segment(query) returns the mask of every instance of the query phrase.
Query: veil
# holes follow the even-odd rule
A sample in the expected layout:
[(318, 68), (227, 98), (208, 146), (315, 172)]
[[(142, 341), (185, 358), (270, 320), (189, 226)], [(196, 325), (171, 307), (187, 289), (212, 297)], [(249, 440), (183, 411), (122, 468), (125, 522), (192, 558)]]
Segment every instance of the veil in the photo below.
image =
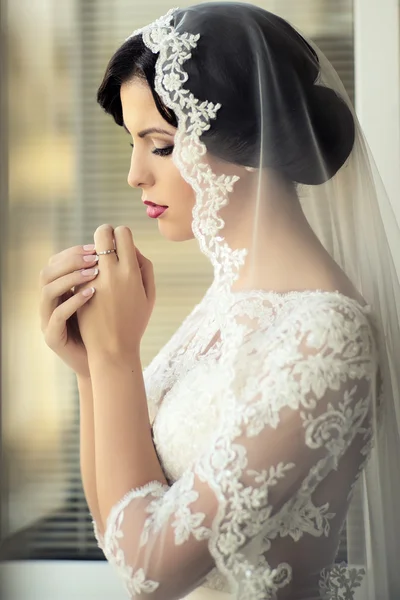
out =
[[(105, 537), (95, 532), (109, 560), (124, 570), (129, 590), (164, 598), (181, 597), (199, 585), (206, 584), (214, 565), (227, 582), (233, 598), (334, 599), (392, 600), (400, 596), (400, 570), (398, 566), (400, 519), (400, 369), (396, 362), (400, 356), (400, 255), (393, 250), (400, 242), (399, 227), (351, 103), (333, 67), (317, 47), (283, 19), (251, 4), (217, 2), (170, 10), (165, 16), (132, 34), (123, 44), (127, 51), (145, 47), (155, 55), (155, 93), (167, 116), (175, 115), (177, 123), (173, 161), (195, 193), (192, 228), (201, 250), (212, 263), (215, 276), (204, 306), (211, 311), (216, 334), (209, 343), (219, 360), (215, 376), (224, 399), (221, 422), (206, 451), (168, 488), (154, 482), (140, 490), (134, 490), (111, 512)], [(298, 272), (297, 289), (284, 288), (284, 272), (278, 279), (265, 253), (265, 220), (273, 217), (272, 200), (295, 210), (297, 201), (323, 250), (336, 262), (360, 295), (328, 287), (327, 272), (322, 267), (317, 278), (316, 264)], [(170, 542), (175, 544), (175, 560), (187, 566), (184, 577), (166, 559)], [(337, 561), (340, 535), (347, 534), (347, 561)], [(133, 548), (126, 543), (129, 527), (141, 543)], [(175, 577), (168, 585), (164, 562)], [(199, 546), (198, 554), (190, 555), (191, 544)], [(138, 526), (140, 509), (148, 515)], [(274, 281), (281, 281), (282, 289), (274, 289)]]

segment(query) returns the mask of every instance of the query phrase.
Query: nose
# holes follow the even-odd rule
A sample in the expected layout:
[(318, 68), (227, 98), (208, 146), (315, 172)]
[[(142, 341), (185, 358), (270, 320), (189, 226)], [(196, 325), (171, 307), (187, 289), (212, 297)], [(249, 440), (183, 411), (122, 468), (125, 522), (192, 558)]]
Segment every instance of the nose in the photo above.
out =
[(133, 150), (132, 154), (130, 167), (127, 179), (129, 186), (133, 188), (140, 188), (144, 186), (152, 185), (153, 178), (152, 174), (146, 165), (145, 161), (141, 160), (138, 156), (135, 156), (135, 152)]

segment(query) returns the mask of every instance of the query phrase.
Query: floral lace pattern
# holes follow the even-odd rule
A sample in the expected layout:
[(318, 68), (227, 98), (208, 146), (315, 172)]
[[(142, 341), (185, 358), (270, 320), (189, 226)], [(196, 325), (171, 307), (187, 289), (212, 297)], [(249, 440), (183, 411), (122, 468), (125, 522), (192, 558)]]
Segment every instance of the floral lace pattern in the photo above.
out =
[[(191, 513), (189, 505), (198, 499), (199, 494), (193, 490), (194, 478), (193, 473), (187, 472), (168, 493), (153, 501), (148, 506), (146, 511), (152, 515), (146, 519), (140, 541), (140, 546), (144, 546), (148, 542), (150, 533), (156, 533), (161, 530), (167, 517), (173, 515), (175, 519), (172, 524), (175, 534), (175, 544), (180, 545), (187, 541), (191, 534), (198, 540), (209, 539), (211, 531), (201, 525), (205, 517), (204, 513)], [(179, 506), (178, 510), (175, 509)]]
[[(213, 337), (214, 326), (208, 329), (207, 320), (212, 323), (213, 294), (208, 296), (162, 352), (162, 363), (168, 374), (168, 392), (163, 392), (166, 381), (157, 357), (145, 372), (147, 396), (155, 407), (154, 440), (165, 473), (173, 483), (170, 488), (154, 482), (139, 490), (133, 490), (112, 510), (103, 543), (106, 556), (130, 584), (131, 598), (145, 593), (154, 598), (167, 598), (176, 584), (181, 591), (192, 589), (193, 583), (232, 594), (234, 598), (279, 598), (279, 590), (289, 587), (299, 577), (295, 561), (274, 563), (275, 544), (285, 544), (289, 556), (296, 557), (296, 547), (319, 539), (318, 551), (310, 552), (310, 581), (304, 582), (325, 600), (336, 598), (353, 599), (363, 571), (325, 563), (316, 576), (314, 567), (325, 553), (330, 554), (339, 526), (336, 516), (343, 513), (352, 484), (365, 460), (365, 455), (353, 449), (356, 438), (364, 453), (372, 389), (376, 366), (374, 341), (368, 319), (368, 310), (363, 311), (353, 300), (334, 294), (299, 294), (278, 303), (266, 293), (255, 331), (242, 350), (249, 354), (258, 348), (254, 361), (245, 373), (236, 372), (241, 391), (230, 419), (222, 408), (231, 401), (217, 377), (218, 365), (212, 354), (202, 357), (200, 343), (196, 360), (195, 343), (187, 358), (180, 351), (199, 324)], [(240, 312), (254, 315), (254, 302), (261, 308), (259, 295), (247, 299)], [(348, 475), (349, 489), (343, 489), (340, 498), (332, 501), (332, 490)], [(275, 450), (280, 439), (289, 440), (297, 437), (297, 443), (286, 449)], [(167, 559), (173, 555), (175, 565), (190, 563), (200, 567), (183, 572)], [(209, 386), (199, 388), (197, 382), (204, 381), (204, 368), (209, 369)], [(221, 406), (218, 414), (211, 411), (211, 403)], [(349, 473), (346, 466), (354, 461), (353, 471)], [(261, 343), (258, 336), (260, 330), (264, 332)], [(238, 314), (236, 305), (230, 314)], [(307, 339), (306, 347), (298, 342)]]
[(334, 565), (331, 569), (325, 570), (322, 573), (320, 587), (321, 596), (322, 600), (352, 600), (354, 597), (354, 590), (359, 587), (360, 587), (365, 570), (363, 569), (350, 568), (344, 563)]

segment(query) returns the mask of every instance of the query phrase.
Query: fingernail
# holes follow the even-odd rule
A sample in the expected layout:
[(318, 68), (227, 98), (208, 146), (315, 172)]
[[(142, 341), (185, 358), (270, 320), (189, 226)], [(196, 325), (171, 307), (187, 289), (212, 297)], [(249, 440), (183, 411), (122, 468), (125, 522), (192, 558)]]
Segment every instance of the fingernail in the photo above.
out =
[(83, 260), (86, 262), (97, 262), (99, 257), (97, 256), (99, 255), (86, 255), (88, 256), (83, 256)]
[(97, 268), (93, 268), (89, 269), (84, 269), (81, 271), (82, 275), (86, 276), (97, 275), (99, 271)]
[(93, 286), (82, 291), (82, 295), (86, 297), (89, 296), (90, 296), (95, 292), (95, 288)]
[(83, 248), (86, 251), (93, 251), (95, 248), (95, 244), (86, 244), (88, 245), (84, 245)]

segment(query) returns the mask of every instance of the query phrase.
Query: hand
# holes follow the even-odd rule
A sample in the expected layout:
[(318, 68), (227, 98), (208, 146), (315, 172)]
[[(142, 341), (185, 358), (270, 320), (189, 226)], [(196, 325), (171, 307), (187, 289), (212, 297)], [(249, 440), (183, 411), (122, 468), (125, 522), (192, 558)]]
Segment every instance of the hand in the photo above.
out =
[[(87, 282), (91, 282), (96, 278), (96, 274), (86, 275), (81, 272), (85, 269), (97, 267), (97, 257), (94, 250), (85, 251), (81, 245), (67, 249), (51, 257), (47, 266), (40, 272), (40, 283), (41, 291), (40, 308), (41, 328), (47, 345), (79, 376), (90, 377), (87, 353), (82, 341), (76, 316), (76, 311), (90, 300), (91, 295), (85, 297), (82, 293)], [(90, 257), (90, 261), (85, 261), (83, 257)], [(90, 289), (90, 285), (85, 287)]]
[(141, 254), (134, 244), (131, 230), (127, 227), (121, 226), (114, 229), (111, 225), (102, 225), (95, 231), (94, 240), (97, 252), (115, 248), (117, 252), (99, 256), (99, 275), (96, 281), (96, 291), (91, 302), (78, 310), (78, 322), (83, 341), (88, 352), (89, 364), (91, 359), (102, 358), (129, 361), (139, 355), (141, 339), (147, 327), (155, 302), (155, 287), (152, 263)]

